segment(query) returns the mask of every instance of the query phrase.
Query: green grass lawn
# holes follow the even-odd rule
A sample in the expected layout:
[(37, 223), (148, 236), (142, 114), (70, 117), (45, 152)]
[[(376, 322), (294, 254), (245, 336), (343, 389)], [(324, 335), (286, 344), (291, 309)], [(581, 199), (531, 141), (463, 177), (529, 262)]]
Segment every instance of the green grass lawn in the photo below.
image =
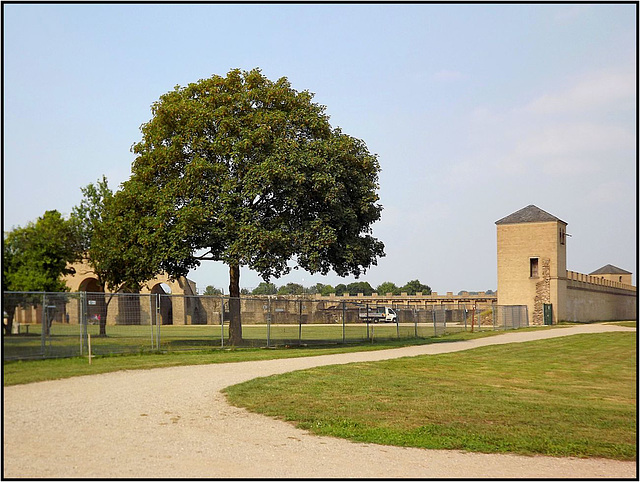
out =
[[(187, 351), (143, 352), (128, 354), (94, 357), (89, 365), (87, 356), (52, 359), (9, 361), (3, 362), (3, 382), (5, 386), (94, 374), (123, 370), (158, 368), (174, 366), (247, 361), (320, 355), (370, 350), (376, 350), (431, 343), (443, 343), (500, 334), (501, 332), (460, 332), (443, 336), (422, 338), (388, 340), (358, 343), (346, 345), (314, 345), (306, 347), (251, 348), (245, 347), (222, 348), (218, 346), (206, 349)], [(201, 330), (186, 327), (195, 333)], [(186, 328), (177, 327), (179, 332)], [(181, 339), (176, 333), (176, 339)]]
[[(106, 336), (99, 336), (99, 325), (88, 325), (88, 332), (91, 336), (92, 353), (96, 355), (105, 355), (132, 352), (148, 352), (154, 350), (172, 351), (217, 348), (223, 346), (221, 335), (228, 341), (228, 325), (222, 330), (219, 325), (161, 325), (159, 331), (157, 326), (145, 325), (110, 325), (106, 327)], [(343, 330), (342, 324), (328, 325), (309, 324), (300, 326), (296, 324), (286, 325), (243, 325), (243, 336), (246, 346), (266, 346), (268, 338), (270, 346), (338, 343), (336, 342), (356, 343), (368, 340), (387, 340), (403, 338), (430, 337), (434, 335), (433, 324), (422, 324), (418, 325), (374, 324), (355, 323), (345, 325)], [(43, 348), (41, 338), (41, 326), (33, 324), (28, 327), (29, 333), (3, 337), (3, 356), (4, 360), (35, 358), (43, 358), (42, 353), (44, 348), (45, 358), (60, 356), (79, 356), (81, 352), (81, 327), (77, 325), (54, 324)], [(453, 333), (465, 330), (464, 326), (448, 325), (446, 332)], [(87, 349), (85, 343), (82, 354), (87, 354)]]
[(637, 322), (635, 321), (622, 321), (620, 322), (616, 322), (612, 323), (612, 324), (625, 327), (636, 328), (637, 326)]
[(548, 340), (480, 348), (464, 352), (375, 362), (323, 367), (254, 380), (225, 389), (230, 402), (257, 412), (294, 422), (299, 427), (320, 435), (336, 436), (362, 442), (439, 449), (457, 449), (471, 451), (585, 457), (601, 457), (624, 460), (635, 460), (637, 455), (636, 436), (636, 333), (608, 333), (579, 335)]

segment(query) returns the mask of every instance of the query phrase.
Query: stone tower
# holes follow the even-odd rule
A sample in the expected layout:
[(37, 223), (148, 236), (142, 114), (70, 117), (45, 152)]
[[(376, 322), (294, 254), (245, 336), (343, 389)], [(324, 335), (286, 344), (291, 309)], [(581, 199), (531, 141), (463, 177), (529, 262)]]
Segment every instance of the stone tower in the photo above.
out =
[(497, 263), (498, 305), (527, 305), (530, 323), (536, 325), (544, 323), (544, 305), (551, 305), (552, 320), (558, 320), (558, 313), (564, 313), (563, 300), (557, 293), (564, 293), (566, 286), (566, 229), (567, 223), (533, 205), (530, 205), (497, 221)]
[(601, 268), (590, 273), (590, 276), (599, 277), (603, 279), (615, 282), (624, 283), (622, 284), (632, 285), (632, 273), (617, 267), (610, 264), (607, 264)]

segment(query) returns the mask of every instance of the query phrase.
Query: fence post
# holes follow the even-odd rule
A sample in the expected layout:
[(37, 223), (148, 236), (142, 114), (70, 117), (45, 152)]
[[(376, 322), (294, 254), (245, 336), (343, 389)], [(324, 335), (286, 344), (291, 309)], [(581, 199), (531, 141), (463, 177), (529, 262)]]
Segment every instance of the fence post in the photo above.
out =
[(446, 321), (447, 315), (447, 311), (448, 311), (445, 306), (444, 313), (444, 321), (443, 319), (444, 334), (446, 334), (447, 330)]
[(435, 311), (436, 306), (433, 306), (432, 309), (432, 316), (434, 331), (434, 336), (437, 336), (436, 317), (436, 309)]
[(267, 341), (266, 339), (267, 344), (267, 348), (270, 347), (270, 338), (271, 318), (271, 296), (269, 296), (268, 300), (268, 304), (267, 325)]
[(472, 310), (471, 331), (472, 334), (474, 332), (475, 318), (476, 310), (476, 306), (474, 303), (474, 306)]
[(162, 318), (157, 316), (160, 314), (161, 303), (160, 294), (158, 294), (160, 293), (156, 294), (156, 323), (157, 335), (156, 339), (157, 349), (160, 350), (161, 332), (161, 322)]
[(464, 327), (464, 329), (465, 333), (467, 330), (467, 309), (465, 304), (463, 308)]
[(302, 299), (298, 300), (299, 304), (299, 338), (298, 343), (300, 347), (301, 344), (301, 340), (302, 322)]
[(418, 328), (417, 330), (418, 324), (418, 320), (419, 314), (418, 310), (414, 308), (414, 335), (416, 339), (418, 336)]
[(221, 325), (221, 347), (224, 347), (224, 297), (221, 297), (220, 323)]
[(369, 330), (369, 307), (368, 303), (365, 303), (365, 317), (367, 332), (367, 339), (371, 338), (370, 337)]
[(346, 302), (342, 301), (342, 340), (343, 344), (346, 343), (345, 323), (346, 313), (346, 308), (345, 303)]
[(86, 302), (87, 304), (86, 296), (86, 292), (80, 292), (79, 307), (79, 320), (81, 333), (80, 348), (80, 356), (84, 356), (84, 350), (85, 342), (88, 336), (86, 313), (87, 313)]
[(155, 320), (156, 318), (153, 305), (153, 295), (150, 295), (149, 298), (150, 321), (151, 346), (152, 351), (153, 350), (155, 349), (154, 328)]
[(46, 309), (46, 293), (42, 292), (42, 297), (41, 322), (41, 353), (42, 357), (45, 357), (46, 333), (47, 333)]
[(497, 312), (497, 308), (496, 306), (492, 306), (492, 314), (493, 330), (496, 331), (496, 321), (497, 315), (496, 310)]

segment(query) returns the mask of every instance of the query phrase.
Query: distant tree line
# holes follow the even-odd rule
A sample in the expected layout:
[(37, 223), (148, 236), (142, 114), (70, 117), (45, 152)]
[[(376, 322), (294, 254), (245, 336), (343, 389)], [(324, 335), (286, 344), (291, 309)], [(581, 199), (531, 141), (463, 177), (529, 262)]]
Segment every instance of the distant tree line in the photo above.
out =
[[(462, 290), (458, 292), (458, 295), (468, 294), (469, 295), (477, 295), (481, 293), (477, 291), (472, 291)], [(483, 291), (485, 294), (490, 295), (494, 294), (496, 293), (492, 290), (491, 289)]]
[[(374, 292), (382, 296), (390, 293), (394, 295), (399, 295), (404, 292), (410, 295), (414, 295), (419, 292), (425, 295), (429, 295), (433, 293), (430, 287), (421, 283), (418, 279), (407, 282), (402, 286), (398, 287), (394, 282), (383, 282), (374, 289), (369, 283), (364, 281), (347, 284), (339, 284), (335, 286), (327, 284), (317, 283), (312, 286), (306, 287), (301, 284), (292, 282), (285, 285), (279, 286), (273, 283), (261, 282), (255, 289), (241, 288), (241, 295), (288, 295), (319, 294), (323, 296), (327, 296), (333, 294), (340, 296), (346, 293), (353, 295), (361, 293), (366, 296), (371, 296)], [(223, 290), (209, 284), (202, 293), (204, 295), (224, 295)], [(479, 291), (460, 290), (457, 295), (479, 295)], [(496, 294), (493, 290), (489, 289), (482, 292), (488, 295)]]
[[(418, 291), (426, 295), (431, 294), (431, 288), (427, 285), (423, 284), (417, 279), (410, 281), (399, 287), (394, 282), (383, 282), (374, 289), (368, 282), (364, 281), (355, 282), (347, 284), (339, 284), (334, 286), (327, 284), (317, 283), (311, 287), (306, 287), (301, 284), (290, 282), (285, 285), (279, 286), (270, 282), (261, 282), (257, 287), (252, 290), (244, 288), (240, 291), (242, 295), (288, 295), (319, 294), (325, 296), (332, 294), (341, 296), (347, 293), (354, 296), (361, 293), (366, 296), (371, 296), (374, 292), (380, 295), (385, 295), (388, 293), (395, 295), (399, 295), (404, 292), (410, 295), (415, 295)], [(221, 295), (223, 291), (210, 285), (205, 288), (203, 295)]]

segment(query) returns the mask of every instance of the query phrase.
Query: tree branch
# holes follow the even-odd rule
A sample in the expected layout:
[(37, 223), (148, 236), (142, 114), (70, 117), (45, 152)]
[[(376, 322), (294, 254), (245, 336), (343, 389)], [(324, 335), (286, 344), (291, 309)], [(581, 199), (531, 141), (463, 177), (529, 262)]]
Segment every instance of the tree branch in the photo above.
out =
[(218, 259), (213, 257), (212, 256), (208, 257), (205, 255), (210, 253), (205, 253), (207, 254), (201, 256), (195, 257), (195, 259), (200, 260), (210, 260), (215, 261)]

